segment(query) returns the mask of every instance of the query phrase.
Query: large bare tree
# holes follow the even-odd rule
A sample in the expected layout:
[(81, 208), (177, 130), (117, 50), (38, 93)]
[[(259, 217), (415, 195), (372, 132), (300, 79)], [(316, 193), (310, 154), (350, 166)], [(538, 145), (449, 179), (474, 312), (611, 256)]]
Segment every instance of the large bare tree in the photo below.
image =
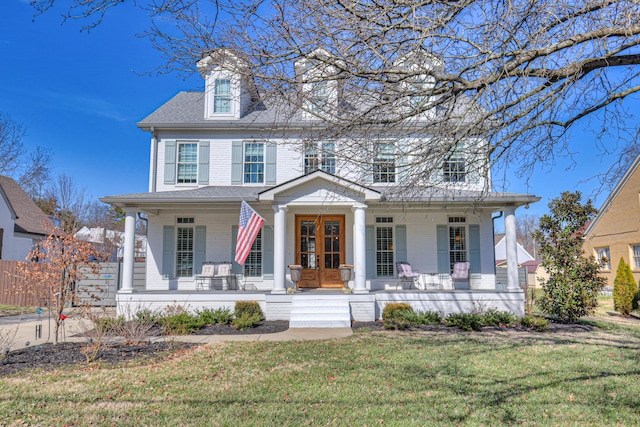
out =
[(0, 174), (10, 176), (18, 181), (22, 188), (32, 197), (36, 197), (40, 195), (44, 186), (48, 183), (51, 178), (51, 167), (52, 155), (50, 150), (38, 146), (34, 151), (27, 151), (22, 141), (26, 134), (25, 128), (20, 124), (14, 120), (6, 113), (0, 112)]
[[(476, 153), (487, 161), (477, 172), (486, 174), (494, 164), (509, 164), (526, 176), (538, 164), (553, 163), (556, 156), (571, 155), (569, 136), (577, 123), (591, 124), (600, 140), (593, 141), (603, 151), (633, 152), (639, 129), (626, 101), (640, 91), (640, 36), (640, 5), (637, 0), (438, 0), (434, 1), (394, 0), (145, 0), (134, 3), (149, 11), (150, 23), (144, 33), (165, 57), (164, 69), (193, 73), (195, 62), (223, 46), (233, 57), (238, 71), (251, 76), (263, 101), (298, 106), (325, 123), (317, 138), (351, 135), (353, 139), (339, 155), (366, 162), (372, 155), (371, 140), (395, 137), (412, 139), (414, 143), (403, 147), (404, 172), (411, 184), (422, 182), (461, 144), (482, 135), (485, 145)], [(54, 8), (68, 18), (84, 19), (88, 28), (99, 24), (111, 8), (123, 4), (125, 0), (31, 0), (40, 14)], [(300, 90), (323, 80), (337, 83), (338, 108), (317, 109), (300, 99), (314, 90)], [(417, 118), (428, 116), (430, 125), (415, 127)], [(323, 71), (322, 76), (307, 72), (309, 63)]]

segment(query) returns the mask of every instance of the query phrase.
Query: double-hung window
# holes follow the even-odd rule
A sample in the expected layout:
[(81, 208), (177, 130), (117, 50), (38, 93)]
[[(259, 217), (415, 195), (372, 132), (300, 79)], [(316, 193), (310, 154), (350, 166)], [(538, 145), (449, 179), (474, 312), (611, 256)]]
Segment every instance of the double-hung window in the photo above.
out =
[(631, 246), (632, 258), (632, 268), (635, 270), (640, 270), (640, 244), (636, 244)]
[(214, 94), (213, 113), (231, 113), (231, 80), (227, 79), (216, 79), (214, 86)]
[(327, 81), (320, 81), (311, 83), (311, 97), (310, 108), (312, 112), (317, 112), (322, 111), (326, 109), (329, 102), (329, 86)]
[(334, 175), (336, 170), (335, 145), (333, 142), (325, 142), (321, 143), (311, 142), (304, 145), (304, 173), (307, 174), (317, 170), (321, 170)]
[(597, 261), (600, 265), (601, 270), (611, 271), (611, 262), (610, 251), (609, 247), (599, 247), (595, 248), (596, 258)]
[(450, 271), (453, 272), (453, 265), (458, 262), (463, 262), (467, 261), (467, 255), (466, 222), (466, 217), (449, 217), (449, 251)]
[(244, 183), (252, 184), (255, 183), (264, 183), (265, 164), (264, 147), (265, 144), (261, 142), (248, 142), (244, 144), (244, 160), (243, 164), (244, 170)]
[(262, 276), (262, 230), (260, 230), (251, 248), (244, 265), (244, 272), (245, 276), (250, 277), (258, 277)]
[(395, 146), (393, 142), (384, 142), (382, 143), (376, 143), (374, 146), (373, 173), (373, 183), (395, 183)]
[(194, 218), (190, 217), (179, 217), (176, 222), (177, 222), (176, 232), (177, 236), (176, 243), (176, 277), (191, 277), (193, 274), (194, 252)]
[(376, 275), (379, 277), (392, 277), (394, 273), (394, 262), (393, 239), (393, 217), (376, 217)]
[(177, 184), (193, 184), (197, 182), (198, 152), (198, 143), (178, 143), (177, 168)]
[(457, 153), (444, 161), (443, 170), (443, 176), (444, 182), (451, 183), (460, 183), (465, 182), (466, 178), (466, 170), (465, 159), (461, 154)]

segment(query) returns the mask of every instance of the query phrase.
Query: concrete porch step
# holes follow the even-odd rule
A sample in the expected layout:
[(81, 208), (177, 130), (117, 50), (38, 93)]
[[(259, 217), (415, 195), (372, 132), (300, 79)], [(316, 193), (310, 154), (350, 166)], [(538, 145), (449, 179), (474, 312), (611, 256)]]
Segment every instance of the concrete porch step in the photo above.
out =
[(295, 295), (292, 299), (290, 323), (290, 328), (338, 328), (351, 327), (351, 317), (349, 300), (348, 296), (342, 295)]

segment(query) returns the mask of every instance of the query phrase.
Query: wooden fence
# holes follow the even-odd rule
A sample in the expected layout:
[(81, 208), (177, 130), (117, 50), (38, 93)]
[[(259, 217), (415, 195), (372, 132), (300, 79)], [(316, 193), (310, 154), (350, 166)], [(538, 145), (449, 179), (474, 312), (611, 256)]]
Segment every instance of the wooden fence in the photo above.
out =
[[(78, 296), (81, 302), (97, 305), (115, 306), (115, 294), (121, 286), (121, 265), (117, 263), (103, 263), (99, 274), (88, 274), (86, 279), (78, 282)], [(45, 299), (26, 291), (27, 287), (18, 274), (18, 265), (24, 261), (14, 261), (0, 260), (0, 305), (33, 306), (46, 306), (47, 303)], [(139, 291), (145, 291), (146, 263), (137, 261), (134, 265), (134, 290)], [(93, 298), (85, 298), (87, 293), (92, 294), (99, 294), (99, 299)]]
[(24, 261), (16, 261), (0, 260), (0, 304), (5, 305), (28, 306), (40, 306), (45, 302), (36, 295), (24, 291), (20, 292), (19, 289), (25, 289), (24, 280), (18, 274), (18, 265)]

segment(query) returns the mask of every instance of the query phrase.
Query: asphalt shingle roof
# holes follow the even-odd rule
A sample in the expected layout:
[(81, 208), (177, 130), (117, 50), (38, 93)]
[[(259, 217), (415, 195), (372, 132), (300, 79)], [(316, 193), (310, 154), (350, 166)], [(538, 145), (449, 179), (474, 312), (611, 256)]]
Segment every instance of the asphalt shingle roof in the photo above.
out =
[(46, 224), (50, 223), (49, 218), (44, 213), (18, 184), (16, 181), (9, 177), (0, 175), (0, 190), (9, 206), (16, 215), (14, 231), (19, 232), (43, 235), (47, 234)]

